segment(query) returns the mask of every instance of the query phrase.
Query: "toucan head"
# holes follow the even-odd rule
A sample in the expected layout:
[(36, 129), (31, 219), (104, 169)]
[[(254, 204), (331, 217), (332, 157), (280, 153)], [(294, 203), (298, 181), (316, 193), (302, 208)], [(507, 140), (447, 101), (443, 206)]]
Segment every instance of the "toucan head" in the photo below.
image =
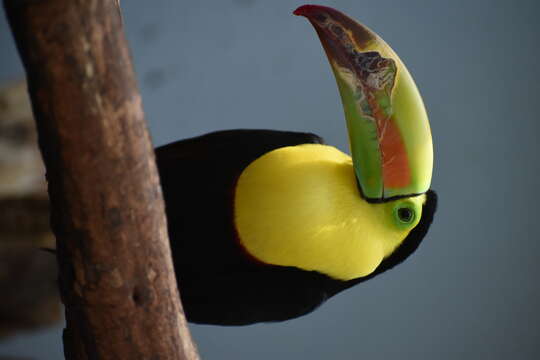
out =
[(437, 197), (430, 189), (433, 161), (433, 152), (430, 128), (426, 112), (416, 85), (403, 63), (391, 48), (372, 31), (338, 11), (327, 7), (305, 4), (293, 13), (306, 17), (317, 31), (335, 76), (342, 101), (348, 129), (352, 159), (331, 146), (309, 145), (286, 147), (268, 153), (248, 166), (239, 179), (236, 194), (236, 221), (241, 241), (249, 253), (261, 261), (275, 265), (294, 266), (306, 270), (314, 270), (341, 280), (351, 280), (371, 277), (400, 263), (417, 248), (432, 221)]

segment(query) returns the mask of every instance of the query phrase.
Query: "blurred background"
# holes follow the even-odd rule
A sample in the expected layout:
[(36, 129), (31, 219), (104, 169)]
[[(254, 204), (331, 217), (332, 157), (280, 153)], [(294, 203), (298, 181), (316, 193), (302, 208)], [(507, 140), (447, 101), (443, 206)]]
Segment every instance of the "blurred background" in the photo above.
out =
[[(440, 194), (439, 209), (431, 229), (418, 252), (398, 268), (332, 298), (314, 313), (289, 322), (242, 327), (190, 326), (203, 359), (386, 359), (397, 356), (408, 359), (540, 359), (540, 237), (536, 218), (540, 168), (538, 100), (540, 89), (538, 1), (370, 1), (336, 0), (323, 3), (356, 18), (380, 34), (404, 60), (419, 86), (429, 112), (435, 147), (435, 166), (432, 187)], [(305, 19), (290, 14), (301, 2), (291, 1), (231, 0), (211, 1), (156, 1), (122, 1), (124, 21), (155, 146), (215, 130), (233, 128), (265, 128), (315, 132), (342, 150), (347, 151), (345, 123), (334, 78), (314, 30)], [(63, 359), (61, 340), (62, 323), (0, 336), (0, 358)], [(21, 79), (24, 73), (4, 16), (0, 16), (0, 85), (5, 85)], [(15, 284), (22, 282), (21, 275), (15, 273), (7, 278)]]

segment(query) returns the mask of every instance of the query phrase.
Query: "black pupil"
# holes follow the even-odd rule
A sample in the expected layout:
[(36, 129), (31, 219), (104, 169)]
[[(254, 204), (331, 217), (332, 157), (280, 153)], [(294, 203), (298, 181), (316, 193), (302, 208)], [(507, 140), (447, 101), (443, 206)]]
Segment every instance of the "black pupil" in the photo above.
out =
[(398, 211), (398, 215), (401, 221), (406, 222), (410, 222), (413, 216), (413, 213), (411, 209), (407, 208), (400, 208)]

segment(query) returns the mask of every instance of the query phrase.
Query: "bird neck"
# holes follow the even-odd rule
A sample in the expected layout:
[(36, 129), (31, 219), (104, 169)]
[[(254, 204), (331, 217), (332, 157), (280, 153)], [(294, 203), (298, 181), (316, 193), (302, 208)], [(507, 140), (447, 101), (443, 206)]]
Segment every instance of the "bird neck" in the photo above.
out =
[(241, 174), (237, 183), (234, 202), (235, 223), (241, 243), (248, 253), (264, 263), (285, 266), (294, 266), (307, 271), (317, 271), (340, 280), (348, 280), (368, 275), (397, 247), (406, 235), (393, 230), (387, 221), (390, 204), (370, 204), (362, 199), (357, 187), (351, 158), (334, 147), (317, 144), (305, 144), (296, 146), (284, 147), (267, 153), (250, 164)]

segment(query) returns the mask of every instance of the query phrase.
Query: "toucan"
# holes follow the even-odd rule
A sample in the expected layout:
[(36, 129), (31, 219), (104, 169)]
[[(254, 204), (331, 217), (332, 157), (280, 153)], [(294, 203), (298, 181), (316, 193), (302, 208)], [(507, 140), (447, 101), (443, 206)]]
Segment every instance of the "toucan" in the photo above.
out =
[(165, 202), (172, 253), (183, 305), (188, 321), (202, 324), (238, 325), (289, 320), (309, 313), (335, 294), (387, 271), (403, 261), (416, 250), (432, 223), (437, 201), (436, 193), (430, 189), (433, 163), (433, 149), (429, 123), (419, 91), (404, 64), (387, 44), (371, 30), (338, 11), (325, 6), (303, 5), (293, 12), (309, 19), (318, 34), (336, 79), (346, 118), (352, 157), (327, 144), (316, 134), (286, 131), (241, 129), (215, 132), (165, 145), (156, 149), (156, 158)]

